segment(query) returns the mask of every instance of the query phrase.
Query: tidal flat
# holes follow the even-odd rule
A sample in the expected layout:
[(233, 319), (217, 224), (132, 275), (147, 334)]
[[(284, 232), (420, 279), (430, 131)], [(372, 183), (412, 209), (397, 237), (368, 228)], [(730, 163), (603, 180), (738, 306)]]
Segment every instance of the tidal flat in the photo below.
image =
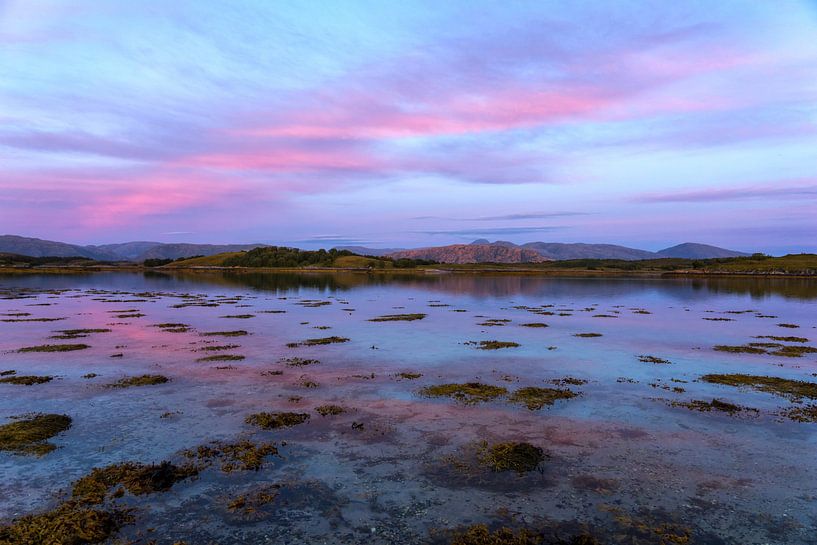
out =
[[(811, 544), (817, 537), (817, 313), (817, 280), (778, 278), (574, 278), (501, 275), (373, 275), (350, 273), (113, 273), (0, 276), (0, 316), (0, 346), (0, 544), (155, 543), (159, 545), (212, 543), (443, 544)], [(782, 332), (796, 323), (796, 337)]]

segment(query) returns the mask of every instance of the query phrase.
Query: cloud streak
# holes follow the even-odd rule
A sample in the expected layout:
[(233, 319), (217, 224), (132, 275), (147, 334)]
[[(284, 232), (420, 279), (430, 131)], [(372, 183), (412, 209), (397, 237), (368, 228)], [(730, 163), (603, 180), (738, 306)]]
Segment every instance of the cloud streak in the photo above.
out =
[(817, 199), (817, 181), (812, 181), (803, 185), (761, 186), (751, 186), (723, 189), (709, 189), (697, 191), (668, 193), (652, 193), (636, 197), (633, 201), (644, 203), (677, 203), (681, 202), (694, 203), (714, 203), (726, 201), (735, 201), (761, 199), (790, 200), (798, 199)]

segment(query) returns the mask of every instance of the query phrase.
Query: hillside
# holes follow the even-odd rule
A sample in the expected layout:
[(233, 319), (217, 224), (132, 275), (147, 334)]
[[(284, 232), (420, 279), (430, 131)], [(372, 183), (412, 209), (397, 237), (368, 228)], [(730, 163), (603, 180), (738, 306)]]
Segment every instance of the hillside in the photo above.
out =
[(231, 244), (219, 245), (203, 244), (181, 243), (174, 243), (172, 244), (160, 244), (148, 249), (144, 251), (135, 258), (135, 261), (142, 261), (146, 259), (175, 259), (196, 256), (209, 256), (224, 253), (244, 251), (266, 246), (261, 244)]
[(361, 246), (338, 246), (334, 249), (349, 251), (358, 255), (379, 257), (406, 250), (403, 248), (372, 248)]
[(1, 235), (0, 240), (0, 252), (3, 253), (34, 257), (80, 257), (102, 261), (116, 261), (122, 259), (116, 254), (92, 247), (87, 247), (58, 242), (12, 235)]
[(488, 244), (459, 244), (454, 245), (405, 250), (391, 254), (388, 257), (411, 259), (430, 260), (445, 263), (461, 264), (470, 263), (534, 263), (549, 260), (533, 250), (522, 248)]
[(650, 259), (656, 257), (656, 253), (617, 245), (603, 244), (569, 243), (557, 243), (531, 242), (521, 246), (536, 251), (541, 255), (550, 259), (557, 260), (586, 259), (610, 259), (633, 260)]
[(413, 268), (419, 265), (428, 265), (434, 262), (408, 259), (383, 258), (360, 256), (348, 251), (335, 249), (310, 251), (286, 247), (267, 246), (239, 252), (232, 252), (177, 261), (163, 266), (163, 268), (210, 267), (274, 268), (308, 268), (312, 267), (329, 268), (378, 269), (398, 269)]
[(692, 243), (685, 243), (658, 251), (657, 255), (668, 258), (703, 259), (737, 257), (748, 256), (748, 254), (704, 244)]
[(136, 241), (132, 242), (99, 245), (87, 247), (116, 255), (122, 259), (136, 261), (145, 252), (154, 247), (161, 245), (163, 243), (147, 241)]

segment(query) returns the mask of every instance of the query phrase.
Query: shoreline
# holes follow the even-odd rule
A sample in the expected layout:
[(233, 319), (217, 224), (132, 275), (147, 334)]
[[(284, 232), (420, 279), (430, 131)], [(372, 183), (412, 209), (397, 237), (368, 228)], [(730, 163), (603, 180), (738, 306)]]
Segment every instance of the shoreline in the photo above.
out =
[(148, 272), (170, 274), (212, 272), (248, 274), (255, 273), (267, 274), (284, 273), (346, 273), (388, 275), (443, 275), (447, 274), (488, 276), (493, 275), (509, 275), (555, 277), (633, 277), (656, 278), (706, 278), (729, 277), (775, 278), (806, 278), (817, 279), (817, 274), (801, 272), (795, 273), (775, 271), (727, 271), (681, 270), (668, 271), (656, 270), (602, 270), (580, 269), (544, 269), (524, 267), (517, 268), (492, 266), (484, 267), (437, 266), (408, 269), (377, 269), (357, 267), (326, 267), (270, 268), (203, 266), (179, 267), (159, 267), (98, 265), (81, 267), (62, 266), (18, 267), (0, 267), (0, 275), (77, 274), (90, 274), (102, 272), (144, 273)]

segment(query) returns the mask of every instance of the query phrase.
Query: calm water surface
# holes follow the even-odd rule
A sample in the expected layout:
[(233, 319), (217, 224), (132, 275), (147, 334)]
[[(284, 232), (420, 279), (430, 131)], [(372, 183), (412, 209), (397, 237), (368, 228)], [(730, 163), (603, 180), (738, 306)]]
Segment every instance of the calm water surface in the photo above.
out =
[[(117, 500), (136, 509), (136, 520), (116, 535), (122, 543), (367, 543), (445, 543), (445, 531), (477, 523), (518, 527), (557, 525), (596, 532), (603, 543), (817, 544), (817, 424), (792, 421), (781, 415), (797, 403), (773, 394), (698, 381), (707, 373), (767, 375), (817, 382), (817, 354), (792, 357), (714, 351), (714, 345), (744, 345), (758, 336), (800, 336), (817, 346), (817, 282), (793, 279), (571, 279), (530, 277), (205, 274), (182, 276), (112, 273), (87, 276), (0, 276), (0, 319), (52, 318), (60, 321), (0, 321), (0, 371), (15, 370), (18, 375), (54, 375), (55, 381), (31, 386), (0, 384), (0, 424), (30, 412), (68, 414), (73, 427), (51, 440), (59, 448), (40, 458), (0, 452), (0, 523), (55, 506), (74, 482), (94, 468), (120, 462), (178, 460), (180, 451), (213, 441), (244, 439), (276, 441), (280, 451), (258, 471), (224, 473), (212, 468), (166, 492)], [(527, 386), (547, 387), (564, 378), (580, 379), (560, 386), (580, 395), (534, 411), (502, 397), (477, 405), (420, 395), (421, 388), (444, 383), (481, 382), (514, 391)], [(484, 442), (525, 441), (542, 448), (549, 456), (535, 472), (496, 472), (473, 463)], [(245, 423), (246, 415), (262, 411), (309, 412), (310, 421), (292, 428), (263, 431)], [(279, 497), (251, 515), (228, 509), (230, 500), (274, 484)], [(715, 398), (757, 410), (735, 413), (694, 411), (678, 403)], [(119, 378), (148, 373), (169, 376), (167, 384), (120, 389), (108, 387)], [(20, 347), (61, 342), (89, 344), (89, 349), (63, 353), (18, 353)], [(78, 340), (54, 341), (55, 329), (111, 328)], [(291, 348), (286, 344), (331, 335), (350, 339), (345, 343)], [(369, 319), (395, 313), (424, 313), (418, 321), (373, 322)], [(514, 341), (518, 347), (482, 351), (468, 341)], [(344, 406), (345, 414), (322, 417), (313, 410), (324, 403)], [(196, 361), (215, 352), (245, 356), (241, 361)], [(246, 337), (212, 337), (205, 332), (247, 330)], [(187, 332), (167, 332), (155, 324), (187, 323)], [(309, 366), (290, 366), (283, 358), (319, 359)], [(206, 351), (205, 346), (239, 345), (226, 351)], [(670, 363), (641, 362), (647, 354)], [(401, 378), (398, 373), (422, 374), (416, 379)], [(549, 327), (523, 327), (534, 321)]]

